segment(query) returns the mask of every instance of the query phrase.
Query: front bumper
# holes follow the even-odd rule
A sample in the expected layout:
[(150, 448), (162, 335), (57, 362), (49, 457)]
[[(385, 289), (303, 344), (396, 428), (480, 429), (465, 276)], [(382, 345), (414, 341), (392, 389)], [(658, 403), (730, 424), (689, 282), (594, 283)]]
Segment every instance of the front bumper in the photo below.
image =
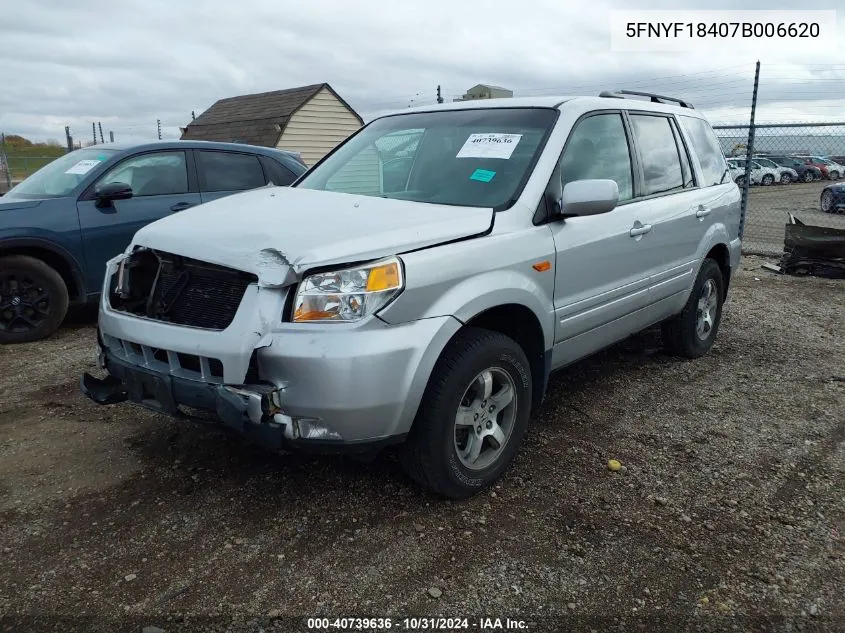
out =
[(140, 318), (112, 310), (105, 295), (101, 301), (98, 335), (102, 365), (109, 375), (103, 381), (88, 375), (82, 377), (82, 393), (100, 404), (129, 401), (177, 418), (193, 417), (186, 409), (201, 411), (226, 426), (269, 447), (291, 446), (346, 450), (400, 441), (409, 431), (429, 377), (440, 353), (462, 324), (450, 315), (390, 325), (374, 317), (357, 324), (294, 324), (278, 322), (284, 298), (278, 291), (250, 287), (231, 325), (223, 331), (204, 330)]
[(226, 428), (271, 450), (280, 450), (288, 443), (295, 443), (298, 438), (298, 429), (291, 418), (281, 412), (281, 392), (270, 385), (250, 385), (238, 386), (209, 384), (165, 374), (125, 362), (101, 347), (101, 363), (108, 372), (106, 378), (97, 378), (85, 372), (80, 381), (81, 392), (95, 402), (104, 405), (129, 401), (160, 413), (183, 419), (208, 420), (199, 411), (211, 413)]

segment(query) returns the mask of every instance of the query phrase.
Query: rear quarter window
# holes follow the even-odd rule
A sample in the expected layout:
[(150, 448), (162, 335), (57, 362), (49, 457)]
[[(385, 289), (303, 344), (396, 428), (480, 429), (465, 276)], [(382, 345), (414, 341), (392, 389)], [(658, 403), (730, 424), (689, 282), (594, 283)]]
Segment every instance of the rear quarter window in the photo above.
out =
[(686, 116), (679, 116), (678, 118), (690, 141), (692, 151), (696, 154), (702, 170), (702, 186), (714, 186), (722, 183), (727, 165), (722, 151), (721, 144), (707, 121), (699, 118)]

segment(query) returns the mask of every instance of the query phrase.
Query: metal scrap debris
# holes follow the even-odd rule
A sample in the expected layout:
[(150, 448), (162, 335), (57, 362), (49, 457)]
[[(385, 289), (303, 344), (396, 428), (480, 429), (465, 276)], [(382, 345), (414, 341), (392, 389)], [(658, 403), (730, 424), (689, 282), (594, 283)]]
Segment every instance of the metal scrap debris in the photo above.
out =
[(836, 279), (845, 279), (845, 229), (810, 225), (805, 224), (793, 215), (789, 213), (789, 221), (785, 226), (784, 251), (777, 265), (773, 264), (762, 264), (763, 268), (782, 274), (799, 275), (808, 275)]

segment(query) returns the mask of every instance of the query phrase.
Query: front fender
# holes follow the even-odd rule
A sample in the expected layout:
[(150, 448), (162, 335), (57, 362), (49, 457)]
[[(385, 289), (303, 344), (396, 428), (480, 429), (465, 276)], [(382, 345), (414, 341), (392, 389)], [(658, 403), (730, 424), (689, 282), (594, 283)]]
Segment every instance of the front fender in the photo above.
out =
[[(388, 323), (401, 323), (412, 319), (411, 307), (423, 308), (414, 318), (429, 318), (451, 316), (465, 323), (486, 310), (505, 305), (519, 305), (528, 309), (536, 316), (542, 330), (546, 350), (552, 347), (554, 336), (554, 322), (552, 311), (553, 273), (549, 272), (549, 288), (541, 287), (536, 280), (512, 270), (496, 270), (477, 274), (448, 286), (435, 293), (412, 289), (406, 290), (407, 296), (401, 297), (395, 304), (378, 315)], [(417, 300), (416, 293), (421, 294)]]

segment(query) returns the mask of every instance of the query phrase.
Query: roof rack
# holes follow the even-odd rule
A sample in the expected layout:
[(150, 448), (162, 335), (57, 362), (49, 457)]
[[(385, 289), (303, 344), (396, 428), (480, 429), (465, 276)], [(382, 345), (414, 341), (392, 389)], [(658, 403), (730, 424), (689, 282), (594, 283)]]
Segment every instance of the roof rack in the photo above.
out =
[(617, 91), (604, 91), (599, 94), (600, 97), (611, 98), (619, 98), (624, 99), (628, 95), (646, 97), (650, 98), (651, 102), (656, 103), (660, 103), (673, 102), (684, 108), (694, 109), (693, 105), (687, 101), (681, 99), (650, 93), (637, 91), (623, 90)]

